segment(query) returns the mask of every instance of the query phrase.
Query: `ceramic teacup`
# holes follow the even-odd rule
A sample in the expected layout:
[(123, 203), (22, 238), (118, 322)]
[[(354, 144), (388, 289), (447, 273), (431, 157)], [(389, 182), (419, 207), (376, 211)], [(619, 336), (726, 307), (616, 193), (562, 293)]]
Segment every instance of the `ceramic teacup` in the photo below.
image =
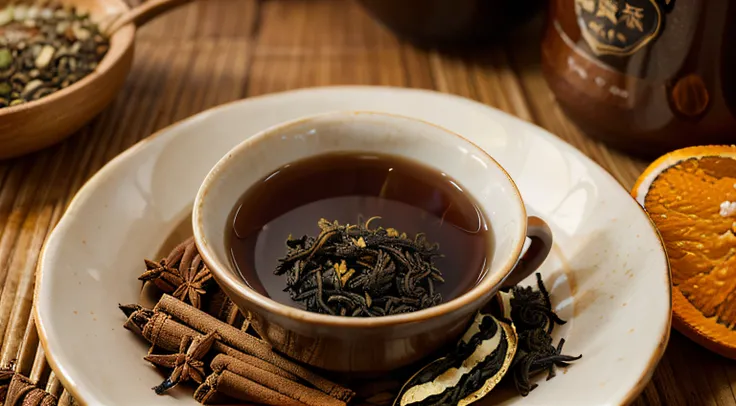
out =
[[(301, 119), (273, 127), (254, 135), (228, 152), (209, 173), (201, 186), (194, 202), (193, 223), (195, 240), (201, 254), (222, 289), (249, 318), (259, 334), (277, 350), (295, 359), (319, 368), (338, 371), (361, 372), (387, 371), (415, 362), (460, 336), (474, 313), (487, 303), (504, 283), (516, 283), (534, 271), (549, 253), (552, 239), (549, 227), (537, 217), (528, 217), (519, 191), (505, 170), (484, 151), (461, 136), (438, 126), (412, 118), (372, 112), (336, 112)], [(356, 318), (317, 314), (279, 303), (253, 290), (244, 282), (231, 261), (226, 242), (230, 214), (247, 188), (282, 166), (309, 157), (337, 151), (346, 151), (388, 154), (420, 162), (438, 170), (457, 180), (479, 205), (489, 225), (493, 243), (488, 246), (486, 268), (476, 285), (465, 294), (436, 306), (412, 313), (370, 318)], [(526, 237), (531, 237), (531, 244), (522, 257)]]

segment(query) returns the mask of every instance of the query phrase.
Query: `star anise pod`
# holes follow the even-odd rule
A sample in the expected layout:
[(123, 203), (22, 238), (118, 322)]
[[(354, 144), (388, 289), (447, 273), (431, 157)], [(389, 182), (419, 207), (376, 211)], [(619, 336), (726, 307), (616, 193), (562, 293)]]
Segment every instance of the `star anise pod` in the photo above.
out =
[(205, 377), (204, 364), (202, 358), (207, 354), (218, 337), (216, 333), (212, 332), (204, 336), (197, 336), (195, 339), (188, 335), (183, 337), (180, 344), (179, 352), (174, 354), (161, 355), (155, 354), (149, 354), (144, 359), (158, 366), (166, 368), (173, 369), (169, 377), (164, 380), (161, 384), (153, 388), (156, 394), (160, 395), (182, 382), (192, 380), (198, 384), (202, 383)]
[(196, 254), (190, 265), (186, 254), (182, 260), (179, 269), (181, 277), (183, 281), (171, 295), (185, 302), (189, 302), (194, 308), (201, 309), (201, 296), (206, 293), (205, 287), (206, 283), (212, 279), (211, 272), (203, 262), (199, 254)]
[(190, 238), (181, 243), (172, 250), (167, 257), (157, 262), (145, 259), (146, 271), (138, 277), (139, 280), (153, 282), (163, 293), (171, 293), (177, 289), (183, 282), (178, 268), (179, 264), (188, 248), (191, 250), (196, 248), (194, 244), (193, 238)]
[(174, 248), (168, 256), (158, 262), (145, 260), (147, 270), (138, 279), (152, 282), (162, 291), (190, 304), (199, 309), (201, 308), (201, 298), (206, 292), (206, 287), (212, 276), (209, 270), (201, 259), (193, 239), (189, 238)]

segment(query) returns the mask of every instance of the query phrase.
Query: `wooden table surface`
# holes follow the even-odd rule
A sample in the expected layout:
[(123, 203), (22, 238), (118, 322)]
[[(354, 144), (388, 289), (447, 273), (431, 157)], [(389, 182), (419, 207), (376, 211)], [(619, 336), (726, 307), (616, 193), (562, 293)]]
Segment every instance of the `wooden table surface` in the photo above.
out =
[[(400, 40), (367, 16), (356, 4), (343, 0), (202, 0), (180, 8), (150, 23), (138, 32), (134, 65), (123, 91), (105, 111), (81, 131), (60, 145), (25, 157), (0, 162), (0, 340), (0, 366), (16, 360), (16, 368), (61, 397), (60, 404), (74, 404), (46, 363), (31, 317), (34, 270), (43, 241), (62, 214), (69, 201), (86, 180), (120, 152), (163, 127), (215, 105), (255, 95), (311, 86), (345, 84), (386, 85), (433, 89), (474, 99), (533, 122), (571, 143), (612, 173), (628, 189), (647, 164), (613, 151), (585, 136), (564, 116), (542, 77), (538, 58), (542, 16), (522, 27), (502, 46), (451, 57), (434, 51), (420, 50)], [(736, 363), (710, 353), (673, 331), (666, 354), (636, 405), (735, 405)]]

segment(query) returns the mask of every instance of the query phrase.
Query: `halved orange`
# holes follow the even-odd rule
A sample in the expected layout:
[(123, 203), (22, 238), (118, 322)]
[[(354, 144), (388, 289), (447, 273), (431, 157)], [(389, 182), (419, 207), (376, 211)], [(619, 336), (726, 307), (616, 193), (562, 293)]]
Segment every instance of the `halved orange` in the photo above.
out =
[(680, 149), (663, 156), (651, 164), (638, 179), (631, 193), (646, 210), (658, 229), (665, 244), (672, 271), (673, 293), (673, 326), (679, 331), (701, 345), (721, 355), (736, 359), (736, 146), (702, 146)]

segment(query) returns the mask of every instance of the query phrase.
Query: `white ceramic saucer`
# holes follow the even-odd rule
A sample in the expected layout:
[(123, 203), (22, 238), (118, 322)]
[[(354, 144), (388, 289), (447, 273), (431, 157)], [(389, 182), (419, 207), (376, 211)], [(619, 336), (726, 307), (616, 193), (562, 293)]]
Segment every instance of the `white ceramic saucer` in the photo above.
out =
[(148, 347), (141, 340), (122, 328), (124, 317), (116, 305), (138, 300), (143, 257), (155, 257), (165, 240), (187, 219), (198, 187), (209, 170), (226, 151), (249, 136), (269, 126), (301, 116), (336, 110), (368, 110), (389, 112), (420, 118), (440, 125), (465, 136), (495, 157), (511, 174), (527, 203), (529, 213), (544, 218), (553, 229), (556, 243), (551, 255), (541, 269), (558, 311), (569, 323), (558, 331), (558, 337), (566, 337), (565, 353), (583, 354), (583, 358), (551, 381), (544, 382), (528, 396), (485, 400), (478, 404), (569, 405), (616, 405), (630, 402), (645, 386), (665, 348), (670, 330), (670, 280), (667, 260), (657, 233), (641, 208), (610, 175), (578, 151), (542, 129), (484, 105), (457, 97), (426, 91), (391, 88), (341, 87), (308, 89), (253, 98), (209, 110), (174, 125), (137, 144), (104, 167), (80, 191), (46, 243), (39, 265), (35, 297), (35, 314), (40, 336), (51, 366), (76, 399), (87, 405), (195, 405), (184, 391), (173, 396), (156, 396), (150, 388), (161, 380), (161, 375), (141, 359)]

